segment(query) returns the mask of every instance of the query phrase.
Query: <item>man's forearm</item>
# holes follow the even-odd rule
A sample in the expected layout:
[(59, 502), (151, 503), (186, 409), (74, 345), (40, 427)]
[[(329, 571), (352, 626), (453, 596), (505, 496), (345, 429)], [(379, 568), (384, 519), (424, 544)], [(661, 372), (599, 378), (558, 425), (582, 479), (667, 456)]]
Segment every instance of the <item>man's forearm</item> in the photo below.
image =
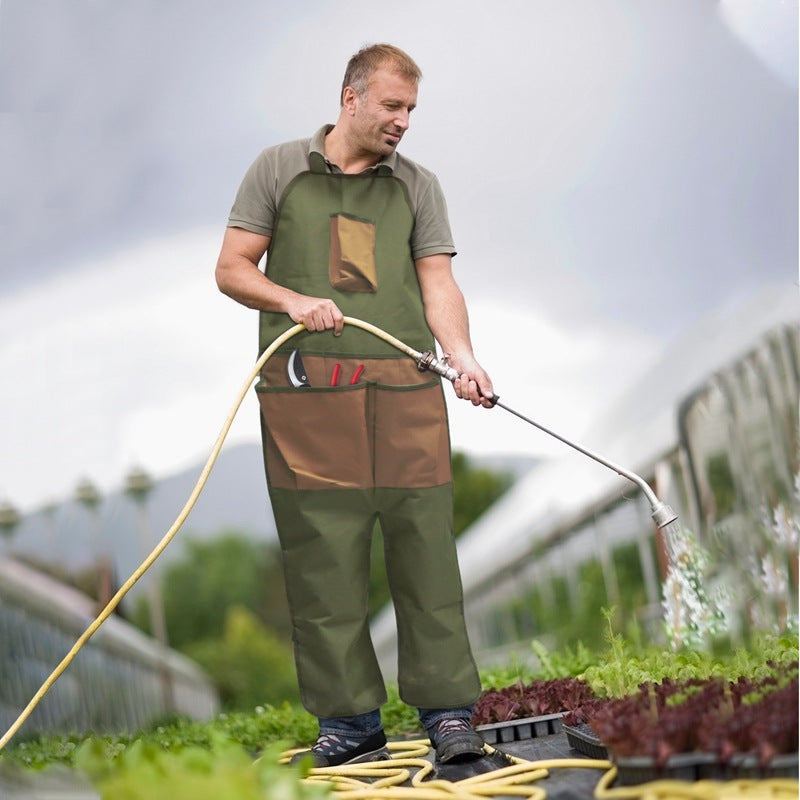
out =
[(469, 327), (468, 313), (464, 297), (452, 274), (450, 256), (445, 253), (416, 260), (417, 272), (421, 287), (426, 319), (431, 330), (453, 368), (461, 375), (453, 384), (457, 395), (472, 402), (490, 407), (493, 390), (491, 380), (474, 357)]
[(306, 296), (275, 283), (262, 272), (252, 258), (238, 253), (226, 253), (224, 249), (216, 268), (216, 278), (219, 290), (247, 307), (258, 310), (287, 314), (294, 323), (303, 323), (310, 332), (331, 329), (337, 335), (341, 334), (343, 327), (343, 314), (331, 299)]
[(233, 255), (219, 261), (216, 272), (216, 281), (220, 291), (246, 307), (258, 310), (288, 313), (290, 297), (296, 293), (273, 282), (255, 265), (243, 256)]
[(449, 286), (445, 285), (439, 287), (434, 296), (427, 299), (425, 303), (425, 309), (426, 319), (436, 339), (443, 351), (457, 358), (465, 358), (472, 357), (472, 347), (469, 327), (468, 314), (464, 297), (458, 286), (453, 281)]

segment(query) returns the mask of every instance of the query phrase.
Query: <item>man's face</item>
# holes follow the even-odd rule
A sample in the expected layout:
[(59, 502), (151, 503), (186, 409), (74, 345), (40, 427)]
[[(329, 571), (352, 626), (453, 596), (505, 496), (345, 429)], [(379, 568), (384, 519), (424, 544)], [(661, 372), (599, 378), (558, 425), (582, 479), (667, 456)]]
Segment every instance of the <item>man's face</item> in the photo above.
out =
[(411, 81), (393, 72), (383, 69), (378, 69), (371, 78), (365, 98), (354, 96), (353, 132), (356, 138), (355, 144), (361, 151), (383, 157), (391, 154), (396, 148), (409, 125), (410, 112), (416, 107), (418, 85), (416, 81)]

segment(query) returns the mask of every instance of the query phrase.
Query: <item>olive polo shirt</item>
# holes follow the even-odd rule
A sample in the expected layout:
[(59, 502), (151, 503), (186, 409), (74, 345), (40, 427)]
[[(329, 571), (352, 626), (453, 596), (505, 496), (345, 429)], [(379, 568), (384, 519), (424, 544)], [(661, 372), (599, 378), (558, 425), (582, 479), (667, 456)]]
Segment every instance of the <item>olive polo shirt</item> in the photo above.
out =
[[(263, 150), (248, 169), (238, 190), (228, 221), (228, 227), (237, 227), (259, 234), (271, 237), (280, 202), (287, 187), (296, 176), (310, 170), (309, 156), (313, 151), (324, 156), (324, 138), (333, 126), (325, 125), (309, 138), (292, 141), (269, 147)], [(389, 171), (404, 184), (415, 220), (410, 244), (412, 259), (443, 253), (456, 255), (443, 192), (434, 173), (395, 151), (367, 171)], [(326, 167), (330, 173), (341, 173), (340, 168), (325, 159)]]

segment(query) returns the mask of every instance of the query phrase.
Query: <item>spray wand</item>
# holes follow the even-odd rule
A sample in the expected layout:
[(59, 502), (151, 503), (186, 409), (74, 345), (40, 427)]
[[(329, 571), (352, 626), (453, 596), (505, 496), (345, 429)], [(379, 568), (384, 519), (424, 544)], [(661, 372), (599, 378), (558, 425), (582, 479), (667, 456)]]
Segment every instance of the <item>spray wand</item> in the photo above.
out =
[[(657, 527), (662, 528), (673, 522), (677, 519), (677, 514), (666, 504), (659, 500), (647, 482), (640, 476), (630, 471), (586, 448), (566, 438), (499, 401), (499, 396), (495, 394), (490, 399), (492, 404), (500, 407), (535, 427), (610, 469), (638, 485), (645, 495), (651, 505), (652, 517)], [(460, 374), (442, 359), (437, 359), (431, 351), (412, 355), (421, 371), (429, 370), (438, 374), (452, 382), (459, 378)]]

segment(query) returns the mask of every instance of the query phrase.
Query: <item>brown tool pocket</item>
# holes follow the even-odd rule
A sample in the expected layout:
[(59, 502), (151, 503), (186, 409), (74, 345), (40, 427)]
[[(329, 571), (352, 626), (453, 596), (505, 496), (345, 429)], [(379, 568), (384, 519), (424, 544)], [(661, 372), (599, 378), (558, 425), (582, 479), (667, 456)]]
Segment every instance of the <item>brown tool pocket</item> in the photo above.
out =
[[(263, 440), (270, 484), (276, 488), (300, 489), (389, 488), (423, 488), (447, 483), (451, 480), (450, 447), (443, 393), (438, 378), (410, 386), (366, 381), (353, 385), (315, 386), (333, 367), (329, 358), (304, 357), (312, 387), (294, 388), (263, 380), (256, 386), (263, 422)], [(364, 375), (391, 381), (402, 374), (420, 380), (413, 363), (389, 360), (368, 360)], [(344, 376), (354, 375), (354, 361), (342, 361)], [(281, 375), (279, 364), (268, 365), (273, 378)]]
[(446, 413), (441, 385), (436, 381), (427, 385), (407, 387), (378, 386), (375, 393), (375, 486), (391, 488), (421, 488), (439, 485), (449, 482), (451, 478), (450, 445)]
[(270, 388), (258, 386), (257, 390), (263, 422), (265, 455), (270, 483), (274, 488), (308, 489), (361, 488), (372, 484), (372, 454), (371, 431), (368, 422), (367, 393), (364, 387), (314, 388)]
[(377, 279), (375, 261), (375, 236), (376, 228), (375, 223), (340, 213), (331, 215), (330, 220), (329, 275), (331, 285), (338, 290), (353, 292), (377, 292)]

